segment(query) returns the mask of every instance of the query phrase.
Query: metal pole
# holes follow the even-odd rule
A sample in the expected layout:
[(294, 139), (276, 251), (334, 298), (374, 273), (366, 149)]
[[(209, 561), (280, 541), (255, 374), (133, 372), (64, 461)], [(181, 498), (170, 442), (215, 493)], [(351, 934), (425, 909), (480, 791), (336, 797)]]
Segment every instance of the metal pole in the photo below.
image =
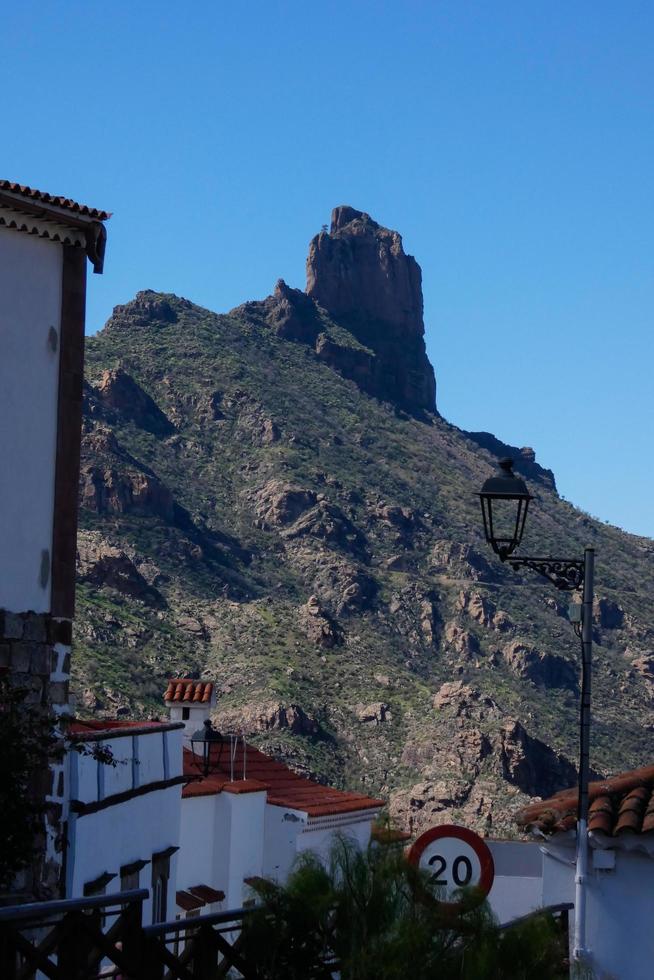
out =
[(582, 961), (588, 956), (586, 941), (586, 889), (588, 873), (588, 866), (589, 758), (591, 715), (592, 634), (593, 622), (594, 564), (594, 548), (587, 547), (584, 552), (584, 576), (582, 617), (582, 669), (580, 723), (579, 795), (578, 806), (577, 841), (575, 887), (575, 917), (573, 954), (575, 960)]

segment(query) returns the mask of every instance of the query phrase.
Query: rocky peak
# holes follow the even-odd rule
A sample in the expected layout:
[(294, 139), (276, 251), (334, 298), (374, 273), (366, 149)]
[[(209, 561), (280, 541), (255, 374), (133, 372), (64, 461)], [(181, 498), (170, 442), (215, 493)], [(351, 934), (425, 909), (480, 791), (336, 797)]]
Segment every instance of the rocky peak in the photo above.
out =
[(288, 286), (283, 279), (278, 279), (273, 294), (264, 301), (262, 305), (268, 325), (272, 328), (277, 335), (286, 339), (295, 340), (313, 344), (320, 331), (320, 324), (315, 305), (311, 299), (300, 290)]
[(333, 209), (330, 232), (322, 231), (311, 240), (307, 262), (307, 294), (352, 332), (359, 341), (376, 354), (374, 393), (385, 399), (394, 401), (411, 410), (435, 411), (435, 375), (426, 355), (424, 340), (423, 305), (420, 267), (414, 258), (404, 252), (401, 235), (378, 224), (366, 213), (345, 205)]
[(178, 322), (178, 315), (175, 304), (187, 309), (190, 305), (189, 301), (177, 297), (172, 294), (165, 295), (147, 289), (138, 292), (133, 300), (126, 304), (114, 307), (112, 315), (105, 325), (104, 330), (109, 332), (131, 326), (146, 326), (152, 323), (169, 324)]
[(398, 232), (382, 227), (367, 214), (346, 206), (333, 209), (330, 233), (322, 232), (311, 241), (307, 263), (307, 294), (335, 316), (367, 315), (410, 336), (424, 334), (421, 271), (415, 259), (404, 253), (401, 236)]

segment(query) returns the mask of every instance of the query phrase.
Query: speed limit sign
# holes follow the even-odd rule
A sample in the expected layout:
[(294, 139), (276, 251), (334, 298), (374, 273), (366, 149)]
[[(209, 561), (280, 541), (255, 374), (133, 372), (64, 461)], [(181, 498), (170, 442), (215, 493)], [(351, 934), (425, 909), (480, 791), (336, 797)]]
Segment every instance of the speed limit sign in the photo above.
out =
[(442, 889), (442, 901), (448, 903), (459, 888), (477, 888), (484, 897), (490, 892), (494, 878), (494, 866), (492, 854), (484, 841), (476, 834), (468, 829), (452, 825), (442, 825), (430, 829), (421, 835), (411, 847), (408, 857), (413, 864), (430, 873), (434, 885)]

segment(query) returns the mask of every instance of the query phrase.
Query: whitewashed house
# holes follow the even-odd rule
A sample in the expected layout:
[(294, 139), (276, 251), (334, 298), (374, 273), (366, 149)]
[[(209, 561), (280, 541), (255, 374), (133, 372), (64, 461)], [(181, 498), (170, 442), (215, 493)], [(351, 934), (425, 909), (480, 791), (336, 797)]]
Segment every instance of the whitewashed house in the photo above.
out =
[(65, 858), (65, 898), (107, 895), (134, 888), (149, 888), (150, 896), (144, 905), (144, 923), (243, 906), (250, 894), (248, 881), (259, 876), (284, 882), (298, 854), (310, 849), (326, 857), (335, 831), (342, 831), (365, 847), (383, 801), (326, 787), (300, 775), (246, 743), (240, 735), (225, 735), (215, 744), (209, 776), (202, 775), (192, 755), (191, 737), (208, 720), (215, 705), (214, 684), (185, 678), (169, 681), (164, 699), (170, 714), (170, 722), (144, 722), (97, 720), (74, 722), (70, 728), (71, 749), (66, 753)]
[[(651, 925), (654, 890), (654, 766), (649, 766), (590, 784), (589, 840), (591, 849), (587, 887), (586, 931), (591, 967), (597, 980), (649, 980), (654, 974), (654, 930)], [(527, 806), (518, 816), (519, 824), (543, 840), (542, 905), (574, 902), (577, 793), (576, 788)], [(570, 931), (573, 935), (572, 910)]]
[(65, 815), (65, 898), (110, 894), (138, 888), (149, 888), (151, 897), (144, 903), (143, 923), (169, 921), (175, 915), (175, 888), (180, 835), (181, 789), (187, 778), (182, 773), (182, 724), (176, 723), (110, 721), (73, 722), (70, 729), (71, 748), (66, 755), (68, 797)]
[[(213, 684), (181, 678), (170, 681), (164, 698), (173, 718), (181, 711), (185, 726), (184, 772), (191, 780), (182, 791), (180, 847), (177, 876), (177, 900), (181, 911), (240, 907), (249, 895), (248, 881), (260, 876), (285, 881), (298, 854), (308, 849), (326, 857), (336, 830), (345, 833), (364, 847), (370, 840), (372, 824), (385, 802), (356, 793), (345, 792), (319, 784), (292, 771), (288, 766), (264, 754), (236, 735), (225, 735), (209, 776), (199, 776), (190, 747), (190, 738), (210, 716), (213, 700)], [(200, 884), (210, 887), (214, 900), (196, 904), (202, 898)]]
[[(72, 624), (74, 608), (77, 511), (81, 425), (87, 259), (98, 273), (102, 271), (108, 213), (7, 180), (0, 180), (0, 503), (2, 558), (0, 562), (0, 669), (13, 683), (29, 690), (29, 701), (51, 706), (56, 713), (67, 711)], [(45, 852), (39, 848), (32, 871), (18, 878), (15, 888), (26, 896), (46, 898), (58, 894), (61, 878), (61, 817), (66, 773), (56, 765), (45, 791)]]

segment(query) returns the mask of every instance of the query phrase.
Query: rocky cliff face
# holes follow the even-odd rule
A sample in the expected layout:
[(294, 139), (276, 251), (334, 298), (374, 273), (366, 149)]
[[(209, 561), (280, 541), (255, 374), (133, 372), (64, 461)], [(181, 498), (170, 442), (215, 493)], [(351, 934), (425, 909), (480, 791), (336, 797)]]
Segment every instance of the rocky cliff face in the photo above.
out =
[(365, 213), (348, 206), (334, 208), (329, 232), (323, 231), (312, 239), (307, 260), (307, 293), (336, 320), (345, 324), (359, 341), (374, 353), (373, 383), (369, 387), (380, 397), (397, 403), (413, 411), (436, 411), (434, 373), (425, 353), (421, 270), (415, 259), (404, 252), (400, 233), (381, 226)]

